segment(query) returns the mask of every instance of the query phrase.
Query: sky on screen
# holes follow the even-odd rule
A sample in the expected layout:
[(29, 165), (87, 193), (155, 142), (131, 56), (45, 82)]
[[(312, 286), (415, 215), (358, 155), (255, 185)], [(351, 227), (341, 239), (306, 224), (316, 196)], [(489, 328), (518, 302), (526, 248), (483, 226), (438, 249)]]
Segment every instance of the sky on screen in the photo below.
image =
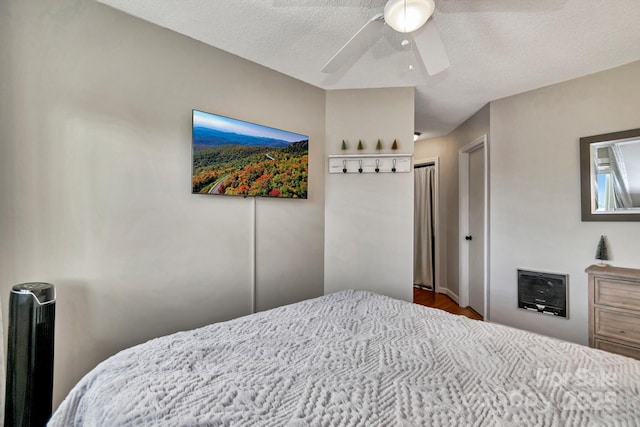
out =
[(307, 140), (308, 136), (250, 123), (234, 119), (194, 110), (193, 113), (193, 123), (194, 127), (205, 127), (212, 128), (228, 132), (259, 137), (264, 137), (293, 142)]

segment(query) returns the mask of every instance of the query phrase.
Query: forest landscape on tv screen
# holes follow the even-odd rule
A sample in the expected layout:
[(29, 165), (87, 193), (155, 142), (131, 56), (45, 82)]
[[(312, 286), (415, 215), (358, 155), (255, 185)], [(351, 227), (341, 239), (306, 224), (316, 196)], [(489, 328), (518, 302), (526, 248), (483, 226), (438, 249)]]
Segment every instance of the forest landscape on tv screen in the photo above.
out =
[(308, 136), (238, 120), (193, 109), (193, 121), (192, 134), (193, 138), (192, 193), (203, 194), (307, 199), (308, 184)]

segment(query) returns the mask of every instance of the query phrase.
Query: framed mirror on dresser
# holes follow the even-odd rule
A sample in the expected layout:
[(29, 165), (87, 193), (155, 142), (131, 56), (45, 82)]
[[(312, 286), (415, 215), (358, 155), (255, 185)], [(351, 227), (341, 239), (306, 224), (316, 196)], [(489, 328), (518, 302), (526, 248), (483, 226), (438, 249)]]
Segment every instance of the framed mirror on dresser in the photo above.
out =
[(592, 265), (585, 270), (589, 279), (589, 346), (640, 360), (640, 269), (614, 267), (610, 266)]

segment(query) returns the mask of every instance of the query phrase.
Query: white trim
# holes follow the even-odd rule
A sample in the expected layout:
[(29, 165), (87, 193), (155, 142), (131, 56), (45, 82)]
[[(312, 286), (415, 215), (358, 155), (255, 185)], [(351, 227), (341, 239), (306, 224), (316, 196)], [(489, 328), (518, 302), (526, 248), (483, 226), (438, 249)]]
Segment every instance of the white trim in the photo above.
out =
[(256, 312), (256, 245), (256, 197), (252, 197), (252, 222), (251, 259), (251, 283), (250, 294), (251, 312), (252, 314)]
[[(440, 260), (441, 262), (440, 245), (441, 239), (439, 225), (439, 212), (440, 190), (440, 165), (439, 157), (435, 157), (431, 158), (428, 158), (416, 160), (414, 158), (413, 169), (417, 166), (433, 163), (435, 167), (434, 174), (435, 179), (434, 200), (434, 220), (435, 238), (434, 277), (435, 282), (434, 285), (434, 291), (440, 293), (443, 288), (441, 284), (441, 277)], [(414, 204), (415, 202), (415, 196), (414, 198)]]
[(457, 303), (459, 304), (459, 296), (454, 293), (454, 292), (447, 288), (441, 288), (441, 291), (439, 292), (448, 296)]
[(485, 321), (489, 321), (489, 305), (490, 301), (489, 297), (490, 293), (489, 278), (489, 271), (490, 265), (489, 261), (490, 251), (490, 244), (489, 246), (490, 236), (489, 219), (490, 215), (489, 202), (490, 190), (489, 181), (490, 177), (489, 150), (490, 150), (488, 138), (484, 134), (484, 219), (484, 252), (483, 256), (484, 268), (484, 276), (483, 280), (484, 288), (484, 311), (483, 318)]
[(469, 306), (469, 262), (468, 245), (463, 244), (464, 236), (468, 235), (469, 229), (469, 208), (468, 204), (469, 192), (469, 154), (477, 149), (484, 148), (484, 237), (483, 259), (484, 269), (483, 285), (484, 289), (484, 319), (489, 321), (489, 224), (489, 144), (486, 134), (477, 139), (458, 150), (459, 168), (459, 281), (460, 306), (465, 307)]

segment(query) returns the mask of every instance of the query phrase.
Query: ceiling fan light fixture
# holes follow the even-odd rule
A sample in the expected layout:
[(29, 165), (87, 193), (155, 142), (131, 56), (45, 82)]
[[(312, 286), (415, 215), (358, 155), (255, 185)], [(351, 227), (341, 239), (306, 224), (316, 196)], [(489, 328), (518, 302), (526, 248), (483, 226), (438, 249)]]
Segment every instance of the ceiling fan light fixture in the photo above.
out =
[(389, 0), (385, 6), (384, 11), (384, 21), (395, 30), (402, 33), (407, 33), (415, 31), (424, 25), (434, 12), (435, 5), (433, 0)]

